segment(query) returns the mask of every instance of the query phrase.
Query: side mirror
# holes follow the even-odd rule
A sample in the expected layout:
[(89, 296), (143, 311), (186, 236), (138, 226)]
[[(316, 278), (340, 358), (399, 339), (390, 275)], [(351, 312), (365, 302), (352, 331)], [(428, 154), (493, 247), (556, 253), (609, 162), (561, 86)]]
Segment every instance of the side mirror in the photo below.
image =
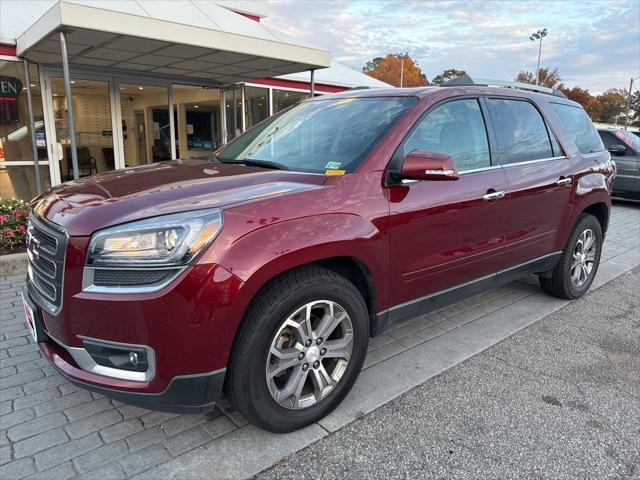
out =
[(402, 179), (443, 181), (444, 180), (459, 180), (459, 175), (452, 157), (447, 155), (438, 153), (413, 150), (405, 157), (401, 172)]
[(616, 145), (611, 145), (607, 147), (607, 150), (613, 155), (623, 155), (625, 154), (627, 150), (625, 146), (620, 144), (614, 144)]

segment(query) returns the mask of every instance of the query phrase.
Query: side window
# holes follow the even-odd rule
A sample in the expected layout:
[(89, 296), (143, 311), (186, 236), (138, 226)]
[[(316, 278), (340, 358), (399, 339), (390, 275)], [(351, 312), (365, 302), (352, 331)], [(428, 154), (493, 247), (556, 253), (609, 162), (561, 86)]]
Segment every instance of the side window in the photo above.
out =
[(604, 146), (596, 129), (584, 110), (580, 107), (569, 105), (556, 103), (552, 103), (552, 108), (558, 116), (563, 125), (572, 136), (580, 153), (585, 154), (604, 150)]
[(553, 152), (553, 156), (556, 157), (564, 156), (565, 155), (558, 141), (553, 132), (549, 127), (547, 124), (547, 128), (549, 136), (551, 141)]
[(612, 134), (613, 133), (600, 131), (598, 132), (600, 136), (602, 141), (606, 147), (611, 147), (609, 146), (620, 144), (621, 142)]
[(537, 109), (530, 103), (526, 101), (505, 99), (488, 99), (500, 142), (501, 163), (508, 164), (550, 158), (554, 156), (548, 131), (544, 121)]
[(461, 99), (447, 102), (436, 107), (420, 119), (416, 127), (409, 135), (403, 145), (403, 151), (405, 155), (414, 150), (418, 150), (449, 155), (453, 158), (459, 171), (488, 167), (490, 162), (489, 146), (483, 116), (477, 99)]

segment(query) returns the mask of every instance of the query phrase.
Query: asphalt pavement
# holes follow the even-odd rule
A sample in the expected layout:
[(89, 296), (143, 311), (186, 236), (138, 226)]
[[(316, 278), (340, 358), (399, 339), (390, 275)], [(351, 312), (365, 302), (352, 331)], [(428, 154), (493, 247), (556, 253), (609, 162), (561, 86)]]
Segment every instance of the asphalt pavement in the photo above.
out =
[(338, 479), (392, 479), (396, 478), (481, 479), (640, 479), (640, 266), (468, 360), (435, 377), (349, 425), (281, 461), (273, 467), (257, 475), (258, 479), (295, 479), (299, 478)]

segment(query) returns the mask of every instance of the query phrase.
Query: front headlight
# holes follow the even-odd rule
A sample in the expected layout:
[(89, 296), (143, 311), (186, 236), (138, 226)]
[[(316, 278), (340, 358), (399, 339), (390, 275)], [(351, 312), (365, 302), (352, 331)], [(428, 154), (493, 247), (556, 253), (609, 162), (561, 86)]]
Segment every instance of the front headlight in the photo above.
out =
[(124, 266), (141, 267), (174, 267), (186, 265), (214, 239), (221, 230), (223, 219), (221, 210), (216, 209), (189, 212), (155, 217), (108, 228), (95, 233), (90, 242), (86, 265), (94, 267), (120, 267)]

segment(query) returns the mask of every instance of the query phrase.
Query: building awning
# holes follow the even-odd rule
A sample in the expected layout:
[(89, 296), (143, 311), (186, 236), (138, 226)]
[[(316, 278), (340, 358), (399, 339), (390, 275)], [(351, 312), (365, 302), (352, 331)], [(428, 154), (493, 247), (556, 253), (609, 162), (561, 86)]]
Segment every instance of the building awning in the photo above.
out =
[(330, 66), (330, 55), (328, 51), (299, 43), (285, 35), (207, 0), (189, 0), (178, 2), (155, 0), (140, 2), (129, 0), (96, 3), (85, 0), (64, 0), (56, 3), (21, 35), (16, 39), (17, 55), (38, 63), (57, 65), (61, 63), (59, 32), (65, 30), (70, 67), (84, 67), (188, 79), (223, 85), (306, 70), (324, 68)]

